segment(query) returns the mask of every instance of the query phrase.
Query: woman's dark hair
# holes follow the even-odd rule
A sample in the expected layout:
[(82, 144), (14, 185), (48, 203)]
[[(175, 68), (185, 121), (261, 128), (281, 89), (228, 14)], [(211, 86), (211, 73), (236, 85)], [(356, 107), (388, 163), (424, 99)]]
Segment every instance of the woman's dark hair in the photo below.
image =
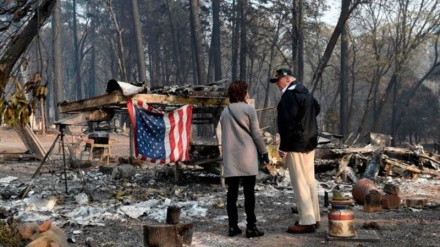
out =
[(247, 93), (248, 88), (248, 84), (244, 81), (233, 81), (229, 86), (228, 91), (229, 101), (230, 103), (241, 102), (245, 102), (245, 98)]

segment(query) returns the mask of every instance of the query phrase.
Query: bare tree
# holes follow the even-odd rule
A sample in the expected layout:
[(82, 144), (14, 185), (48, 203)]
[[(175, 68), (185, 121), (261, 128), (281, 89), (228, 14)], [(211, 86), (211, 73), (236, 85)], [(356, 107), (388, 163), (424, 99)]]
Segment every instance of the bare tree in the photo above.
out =
[(125, 58), (124, 55), (124, 47), (123, 43), (122, 30), (119, 25), (111, 0), (106, 0), (107, 7), (116, 30), (117, 36), (117, 41), (118, 45), (117, 49), (118, 53), (118, 61), (119, 69), (122, 75), (122, 77), (124, 81), (128, 81)]
[(16, 33), (13, 40), (11, 39), (9, 43), (2, 47), (3, 54), (0, 57), (0, 92), (3, 93), (4, 88), (9, 82), (8, 78), (15, 65), (18, 60), (28, 47), (32, 40), (37, 35), (39, 30), (50, 16), (57, 0), (43, 0), (37, 8), (35, 12), (33, 12), (31, 7), (33, 2), (29, 1), (30, 6), (28, 6), (29, 15), (24, 16), (26, 17), (30, 17), (23, 27)]
[(391, 67), (393, 58), (395, 54), (392, 51), (392, 46), (387, 42), (390, 34), (389, 25), (385, 25), (383, 15), (384, 17), (386, 11), (384, 9), (386, 0), (382, 0), (374, 4), (372, 3), (366, 4), (362, 9), (364, 17), (359, 19), (363, 30), (368, 30), (368, 33), (363, 40), (360, 40), (361, 46), (359, 49), (367, 50), (371, 50), (372, 61), (369, 67), (373, 70), (365, 80), (370, 84), (366, 98), (365, 107), (356, 134), (358, 136), (363, 136), (371, 130), (371, 123), (378, 121), (373, 109), (376, 109), (379, 99), (379, 86), (383, 76), (387, 74)]
[[(390, 128), (390, 132), (393, 138), (393, 143), (397, 139), (398, 113), (401, 109), (400, 104), (401, 99), (399, 93), (401, 89), (402, 76), (409, 71), (408, 67), (412, 57), (417, 48), (431, 37), (432, 34), (436, 32), (440, 23), (440, 17), (439, 12), (440, 2), (436, 0), (414, 2), (409, 0), (398, 0), (395, 5), (389, 6), (393, 9), (397, 9), (397, 15), (389, 15), (389, 23), (395, 24), (391, 30), (392, 36), (393, 51), (395, 54), (393, 64), (393, 73), (386, 87), (385, 93), (379, 102), (378, 106), (375, 111), (377, 118), (380, 119), (384, 109), (385, 104), (391, 99), (392, 111), (392, 118)], [(380, 122), (376, 121), (373, 126), (373, 130), (378, 130)], [(414, 87), (416, 90), (418, 87)]]
[(320, 59), (317, 67), (314, 71), (313, 77), (311, 81), (312, 89), (312, 94), (316, 89), (317, 85), (321, 78), (325, 68), (329, 60), (334, 49), (345, 24), (349, 17), (352, 12), (356, 9), (359, 4), (367, 2), (362, 0), (356, 0), (352, 2), (351, 0), (342, 0), (341, 11), (338, 21), (336, 25), (324, 52), (324, 53)]

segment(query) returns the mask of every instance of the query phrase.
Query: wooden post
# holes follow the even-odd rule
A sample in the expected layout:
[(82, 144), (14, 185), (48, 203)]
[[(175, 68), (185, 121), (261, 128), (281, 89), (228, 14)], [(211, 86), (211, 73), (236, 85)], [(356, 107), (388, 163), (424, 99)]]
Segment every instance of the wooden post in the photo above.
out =
[(180, 218), (180, 208), (176, 206), (169, 206), (167, 209), (166, 224), (171, 224), (175, 225), (179, 224)]
[(189, 224), (165, 225), (143, 225), (144, 245), (146, 247), (174, 247), (191, 246), (192, 241), (192, 237), (194, 229), (194, 223), (187, 223)]

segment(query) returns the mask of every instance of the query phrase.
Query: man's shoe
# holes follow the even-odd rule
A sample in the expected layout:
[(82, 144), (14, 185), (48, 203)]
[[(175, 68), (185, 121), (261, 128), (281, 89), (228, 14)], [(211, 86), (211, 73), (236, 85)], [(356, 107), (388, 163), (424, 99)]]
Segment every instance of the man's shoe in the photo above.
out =
[[(320, 226), (320, 222), (318, 221), (316, 221), (315, 226), (315, 227), (317, 230)], [(299, 225), (299, 221), (295, 221), (295, 225)]]
[(238, 235), (242, 233), (242, 230), (237, 226), (233, 226), (235, 227), (229, 227), (229, 236), (232, 237)]
[(312, 233), (316, 231), (315, 223), (311, 225), (293, 225), (288, 227), (287, 232), (290, 233), (295, 234), (308, 233)]
[(259, 237), (264, 235), (264, 232), (259, 230), (256, 226), (252, 226), (254, 227), (247, 228), (246, 231), (246, 237), (248, 238)]

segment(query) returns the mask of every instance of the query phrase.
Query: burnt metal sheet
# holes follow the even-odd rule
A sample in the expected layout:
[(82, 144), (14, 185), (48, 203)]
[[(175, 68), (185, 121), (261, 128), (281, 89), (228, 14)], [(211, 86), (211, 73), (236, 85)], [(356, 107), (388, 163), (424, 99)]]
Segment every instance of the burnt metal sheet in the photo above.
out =
[(201, 107), (205, 106), (210, 107), (214, 106), (217, 107), (225, 106), (229, 104), (228, 98), (221, 97), (219, 98), (208, 95), (204, 97), (185, 97), (170, 95), (148, 94), (138, 94), (132, 97), (141, 100), (150, 104), (176, 105), (183, 105), (190, 104), (196, 107)]
[[(196, 97), (187, 97), (170, 95), (150, 94), (137, 94), (132, 97), (137, 98), (150, 104), (167, 105), (183, 105), (190, 104), (196, 107), (223, 107), (229, 104), (228, 98), (220, 97), (219, 94), (207, 93), (209, 94), (201, 94)], [(59, 104), (60, 112), (63, 113), (74, 113), (98, 109), (103, 109), (126, 110), (126, 102), (129, 97), (123, 95), (121, 91), (116, 91), (109, 94), (73, 102), (64, 102)]]
[(108, 121), (112, 119), (114, 115), (114, 111), (104, 109), (100, 109), (98, 110), (89, 111), (77, 113), (75, 114), (60, 120), (56, 121), (55, 124), (74, 125), (88, 122), (97, 121)]
[(120, 91), (116, 91), (109, 94), (104, 95), (86, 99), (73, 102), (63, 102), (58, 105), (59, 109), (60, 109), (60, 113), (74, 113), (104, 108), (109, 108), (120, 109), (126, 107), (126, 103), (127, 97), (123, 95)]

